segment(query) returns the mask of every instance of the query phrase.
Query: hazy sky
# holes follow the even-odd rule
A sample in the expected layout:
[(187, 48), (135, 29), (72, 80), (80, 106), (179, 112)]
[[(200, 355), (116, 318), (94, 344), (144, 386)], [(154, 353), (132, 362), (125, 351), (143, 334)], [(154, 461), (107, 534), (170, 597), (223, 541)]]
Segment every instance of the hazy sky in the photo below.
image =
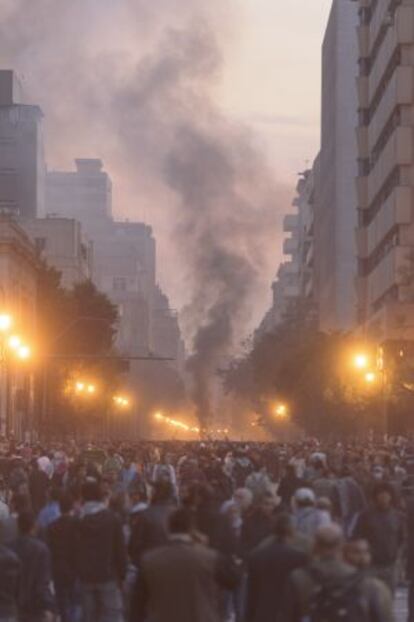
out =
[(228, 110), (254, 124), (255, 129), (259, 131), (269, 150), (275, 163), (275, 172), (280, 180), (286, 180), (293, 185), (297, 175), (316, 154), (319, 138), (321, 44), (332, 0), (238, 0), (242, 10), (238, 32), (227, 49), (225, 56), (227, 65), (221, 89), (220, 99)]
[[(28, 93), (44, 110), (48, 168), (72, 168), (74, 157), (101, 157), (114, 182), (114, 206), (117, 216), (146, 221), (153, 226), (157, 241), (158, 277), (178, 309), (201, 300), (193, 285), (201, 280), (194, 268), (194, 257), (187, 258), (189, 244), (177, 242), (177, 226), (189, 225), (188, 214), (182, 208), (188, 197), (176, 176), (168, 177), (166, 163), (185, 155), (183, 171), (193, 173), (195, 203), (202, 198), (214, 217), (206, 232), (223, 230), (227, 236), (219, 250), (226, 252), (236, 242), (240, 265), (249, 260), (257, 273), (256, 282), (244, 298), (258, 320), (270, 301), (270, 286), (282, 255), (281, 217), (290, 207), (298, 172), (310, 165), (319, 147), (321, 45), (332, 0), (0, 0), (0, 56), (3, 66), (15, 68), (23, 76)], [(182, 127), (189, 128), (200, 145), (195, 158), (179, 152), (187, 145), (178, 139)], [(255, 142), (270, 156), (270, 172), (255, 149)], [(192, 235), (207, 213), (203, 206), (191, 230)], [(206, 158), (213, 145), (218, 151), (214, 157)], [(188, 237), (198, 249), (197, 237)]]

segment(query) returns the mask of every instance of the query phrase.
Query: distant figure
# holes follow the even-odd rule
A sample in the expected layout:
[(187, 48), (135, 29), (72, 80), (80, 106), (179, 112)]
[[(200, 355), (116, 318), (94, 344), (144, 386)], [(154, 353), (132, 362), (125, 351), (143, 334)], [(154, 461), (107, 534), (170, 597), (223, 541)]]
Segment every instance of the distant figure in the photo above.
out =
[(309, 488), (299, 488), (294, 495), (294, 513), (295, 525), (298, 532), (312, 539), (319, 528), (330, 525), (332, 521), (329, 512), (316, 507), (316, 500), (315, 493)]
[(169, 521), (169, 539), (167, 544), (150, 552), (143, 556), (133, 599), (131, 617), (131, 622), (220, 622), (221, 618), (218, 605), (218, 588), (233, 590), (238, 581), (238, 575), (231, 563), (214, 550), (202, 544), (194, 542), (191, 535), (193, 528), (192, 516), (188, 510), (180, 509), (172, 514)]

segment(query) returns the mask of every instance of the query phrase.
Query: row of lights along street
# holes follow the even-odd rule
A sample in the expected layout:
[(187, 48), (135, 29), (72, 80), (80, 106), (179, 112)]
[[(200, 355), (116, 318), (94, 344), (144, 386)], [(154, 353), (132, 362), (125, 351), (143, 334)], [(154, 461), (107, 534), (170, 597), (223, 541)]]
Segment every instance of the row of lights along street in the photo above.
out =
[[(0, 313), (0, 363), (7, 363), (10, 355), (17, 360), (26, 361), (32, 358), (32, 349), (26, 342), (21, 335), (14, 332), (15, 321), (12, 315), (5, 313)], [(97, 387), (95, 383), (78, 380), (74, 386), (74, 391), (76, 395), (84, 397), (94, 397), (97, 393)], [(130, 400), (127, 396), (116, 394), (113, 398), (113, 402), (118, 408), (125, 409), (130, 408)]]
[(14, 357), (23, 361), (30, 359), (32, 354), (30, 346), (25, 342), (21, 336), (13, 332), (14, 320), (12, 316), (8, 314), (0, 314), (0, 334), (2, 338), (0, 344), (0, 360), (4, 361), (9, 353), (14, 356)]

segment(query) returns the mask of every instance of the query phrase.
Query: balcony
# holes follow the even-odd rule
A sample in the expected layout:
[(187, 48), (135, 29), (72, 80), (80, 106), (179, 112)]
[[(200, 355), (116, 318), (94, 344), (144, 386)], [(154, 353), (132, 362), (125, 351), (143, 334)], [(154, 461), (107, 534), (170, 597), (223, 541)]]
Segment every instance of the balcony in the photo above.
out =
[(400, 246), (396, 246), (389, 252), (367, 278), (368, 300), (369, 308), (376, 304), (393, 286), (401, 286), (403, 279), (403, 270), (408, 264), (408, 254), (409, 248)]
[(284, 216), (283, 223), (283, 231), (287, 233), (291, 233), (296, 231), (298, 227), (299, 223), (299, 218), (298, 214), (288, 214)]
[(411, 210), (413, 195), (412, 188), (407, 186), (398, 186), (387, 199), (378, 213), (367, 229), (367, 255), (371, 254), (395, 225), (407, 225), (411, 223)]
[(298, 275), (300, 270), (298, 261), (289, 261), (284, 263), (284, 273), (285, 275), (294, 276)]
[(363, 58), (367, 58), (369, 55), (369, 44), (370, 40), (369, 33), (369, 27), (365, 25), (357, 27), (358, 40), (360, 56)]
[(368, 198), (368, 184), (367, 177), (356, 177), (356, 186), (358, 206), (359, 209), (365, 209), (369, 207)]
[(411, 105), (412, 99), (412, 94), (414, 91), (414, 69), (410, 66), (398, 66), (392, 78), (385, 91), (369, 127), (369, 145), (374, 146), (377, 142), (396, 106), (401, 105)]
[(283, 245), (283, 253), (286, 255), (294, 255), (298, 250), (298, 240), (295, 238), (290, 237), (286, 239), (285, 238)]
[(360, 126), (356, 128), (356, 134), (358, 149), (358, 157), (363, 159), (369, 157), (370, 153), (368, 138), (368, 127), (364, 126)]
[(413, 128), (406, 126), (400, 127), (395, 130), (384, 149), (381, 153), (375, 166), (368, 178), (368, 202), (371, 203), (381, 188), (384, 182), (396, 166), (408, 166), (412, 164), (414, 160), (414, 155), (413, 148), (414, 144), (413, 140)]

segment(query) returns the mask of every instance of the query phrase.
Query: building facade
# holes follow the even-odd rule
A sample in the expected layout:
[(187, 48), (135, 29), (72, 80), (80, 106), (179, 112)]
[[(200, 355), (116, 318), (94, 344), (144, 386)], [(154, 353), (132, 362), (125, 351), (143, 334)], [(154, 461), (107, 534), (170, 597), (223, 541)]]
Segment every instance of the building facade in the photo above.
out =
[(359, 73), (358, 82), (359, 116), (358, 138), (359, 172), (357, 181), (359, 222), (357, 231), (359, 319), (369, 335), (379, 342), (389, 339), (414, 339), (414, 217), (413, 210), (414, 162), (414, 0), (385, 1), (360, 0), (359, 51)]
[(83, 232), (81, 224), (73, 219), (58, 217), (49, 217), (41, 219), (26, 219), (19, 221), (34, 243), (39, 257), (47, 262), (47, 264), (57, 269), (62, 274), (61, 283), (63, 287), (70, 289), (76, 284), (92, 278), (93, 262), (93, 244)]
[(42, 127), (42, 112), (38, 106), (26, 104), (21, 86), (18, 79), (13, 71), (5, 70), (0, 70), (0, 210), (22, 217), (35, 218), (44, 214), (45, 163), (44, 158)]
[(58, 215), (75, 219), (81, 222), (86, 232), (91, 235), (93, 227), (112, 222), (112, 183), (110, 177), (103, 169), (103, 162), (99, 159), (80, 159), (75, 159), (76, 171), (48, 171), (46, 175), (46, 210), (48, 215)]
[(356, 298), (355, 281), (357, 269), (355, 235), (357, 221), (355, 179), (357, 175), (357, 143), (355, 131), (358, 121), (356, 76), (358, 72), (357, 29), (358, 19), (358, 5), (350, 0), (334, 0), (329, 18), (322, 49), (322, 92), (320, 169), (314, 216), (315, 258), (315, 276), (317, 284), (317, 298), (320, 329), (325, 331), (346, 330), (352, 329), (356, 322)]

